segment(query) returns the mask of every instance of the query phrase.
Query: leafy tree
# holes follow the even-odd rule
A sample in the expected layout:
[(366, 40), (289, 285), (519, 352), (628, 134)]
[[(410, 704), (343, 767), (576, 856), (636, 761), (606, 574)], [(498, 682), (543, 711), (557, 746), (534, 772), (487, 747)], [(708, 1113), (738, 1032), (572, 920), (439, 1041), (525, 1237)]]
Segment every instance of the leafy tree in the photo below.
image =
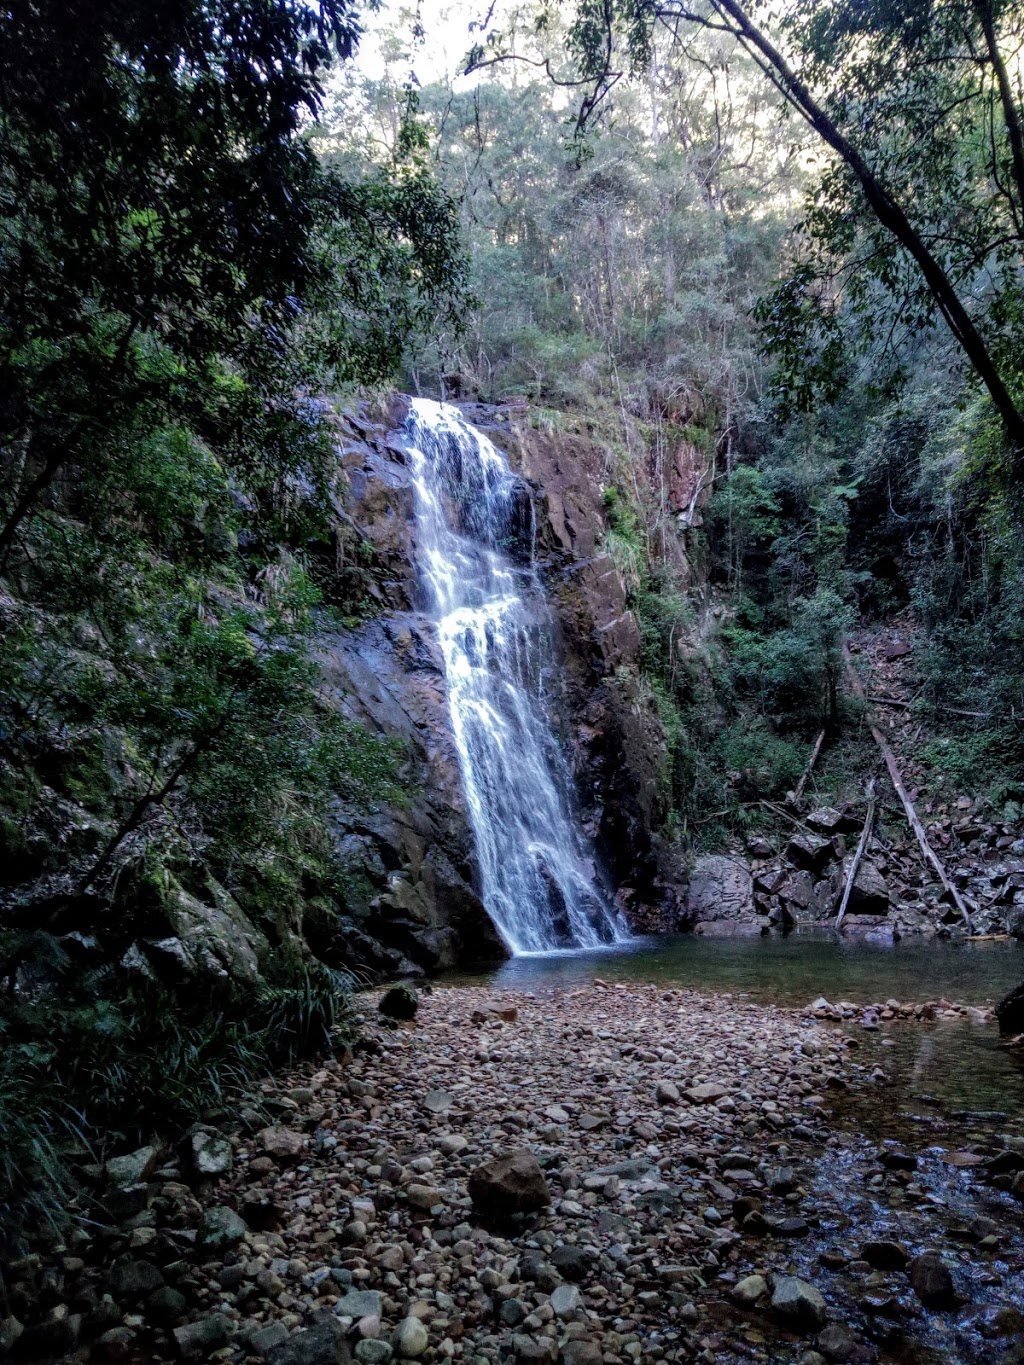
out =
[[(648, 70), (660, 33), (677, 42), (691, 25), (732, 38), (836, 157), (822, 177), (807, 224), (820, 253), (803, 264), (763, 314), (774, 344), (796, 349), (802, 369), (815, 358), (799, 340), (808, 311), (826, 319), (826, 344), (811, 374), (827, 380), (838, 358), (835, 311), (850, 293), (853, 305), (870, 313), (879, 295), (908, 304), (911, 327), (943, 320), (999, 415), (1018, 465), (1024, 460), (1024, 410), (1012, 337), (1020, 313), (1018, 285), (1024, 186), (1020, 101), (1001, 54), (1011, 46), (1021, 19), (1019, 5), (991, 0), (880, 0), (854, 5), (844, 0), (792, 6), (778, 14), (760, 0), (745, 6), (734, 0), (709, 0), (706, 6), (634, 0), (600, 6), (584, 0), (577, 8), (567, 41), (586, 91), (580, 105), (578, 128), (597, 118), (626, 71)], [(847, 291), (815, 287), (832, 275), (821, 259), (853, 257)]]

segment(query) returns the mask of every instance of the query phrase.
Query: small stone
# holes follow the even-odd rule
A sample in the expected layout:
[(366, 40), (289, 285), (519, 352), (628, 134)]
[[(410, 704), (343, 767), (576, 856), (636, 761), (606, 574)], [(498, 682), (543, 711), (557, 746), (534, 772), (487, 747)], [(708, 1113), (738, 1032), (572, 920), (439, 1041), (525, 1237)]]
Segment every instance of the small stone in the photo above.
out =
[(465, 1151), (469, 1145), (468, 1141), (462, 1134), (446, 1134), (437, 1139), (437, 1147), (444, 1155), (458, 1155)]
[(440, 1190), (432, 1186), (414, 1183), (406, 1187), (406, 1195), (409, 1203), (414, 1207), (427, 1212), (444, 1201)]
[(147, 1315), (159, 1324), (166, 1325), (178, 1320), (186, 1315), (188, 1306), (185, 1296), (171, 1286), (161, 1286), (150, 1294), (146, 1303)]
[(205, 1250), (214, 1251), (221, 1251), (229, 1249), (244, 1240), (248, 1231), (245, 1223), (239, 1215), (227, 1206), (215, 1206), (205, 1210), (202, 1216), (198, 1232), (197, 1245)]
[(533, 1337), (523, 1334), (513, 1334), (511, 1341), (512, 1350), (516, 1360), (526, 1365), (552, 1365), (557, 1356), (557, 1345), (553, 1339), (546, 1337)]
[(451, 1108), (454, 1101), (451, 1094), (442, 1090), (431, 1090), (426, 1093), (423, 1100), (424, 1107), (434, 1114), (443, 1115)]
[(370, 1316), (381, 1317), (383, 1309), (383, 1295), (377, 1290), (350, 1290), (334, 1305), (334, 1312), (338, 1315), (356, 1320)]
[(597, 1258), (593, 1251), (570, 1244), (563, 1244), (554, 1248), (550, 1255), (550, 1263), (567, 1280), (576, 1282), (584, 1280), (595, 1267)]
[(200, 1131), (192, 1135), (189, 1146), (189, 1155), (192, 1167), (196, 1174), (207, 1178), (218, 1177), (228, 1173), (232, 1168), (234, 1160), (234, 1150), (229, 1139), (221, 1135)]
[(884, 1271), (898, 1271), (906, 1268), (910, 1258), (904, 1247), (895, 1241), (887, 1240), (876, 1240), (864, 1244), (861, 1249), (861, 1258), (876, 1269)]
[(286, 1163), (297, 1161), (303, 1154), (307, 1145), (307, 1140), (304, 1135), (292, 1129), (281, 1126), (271, 1126), (263, 1129), (256, 1135), (260, 1149), (268, 1156), (279, 1162)]
[(549, 1305), (556, 1316), (563, 1321), (572, 1318), (582, 1306), (583, 1301), (581, 1292), (576, 1285), (569, 1283), (558, 1285), (551, 1294), (549, 1300)]
[(956, 1306), (959, 1301), (950, 1268), (937, 1251), (926, 1251), (915, 1257), (911, 1263), (909, 1272), (911, 1285), (919, 1299), (925, 1307), (938, 1310), (948, 1309)]
[(659, 1104), (678, 1104), (680, 1100), (680, 1092), (677, 1086), (673, 1082), (662, 1080), (657, 1083), (655, 1094)]
[(355, 1348), (355, 1357), (364, 1365), (383, 1365), (392, 1358), (393, 1349), (390, 1343), (379, 1339), (365, 1339), (358, 1342)]
[(429, 1335), (422, 1321), (418, 1317), (408, 1316), (400, 1323), (394, 1334), (394, 1347), (399, 1355), (407, 1359), (417, 1358), (425, 1353), (429, 1345)]
[(196, 1358), (207, 1355), (227, 1344), (234, 1330), (234, 1322), (225, 1313), (215, 1313), (197, 1321), (174, 1329), (173, 1335), (179, 1354), (185, 1358)]
[(120, 1188), (139, 1184), (147, 1180), (157, 1166), (162, 1151), (158, 1146), (148, 1145), (129, 1154), (109, 1159), (104, 1168), (107, 1181), (110, 1185)]
[(602, 1365), (603, 1355), (600, 1344), (594, 1341), (583, 1339), (575, 1339), (567, 1342), (561, 1349), (560, 1358), (561, 1365)]
[(108, 1277), (108, 1287), (115, 1298), (134, 1299), (153, 1292), (164, 1284), (164, 1277), (161, 1271), (149, 1262), (121, 1259), (112, 1264)]
[(858, 1348), (858, 1339), (845, 1324), (835, 1323), (825, 1328), (816, 1339), (816, 1345), (824, 1357), (838, 1365), (846, 1365)]
[(751, 1308), (768, 1292), (768, 1285), (764, 1277), (758, 1274), (752, 1274), (738, 1281), (732, 1289), (731, 1296), (734, 1302), (740, 1307)]
[(688, 1088), (684, 1093), (691, 1102), (700, 1104), (712, 1103), (729, 1095), (729, 1090), (727, 1086), (717, 1082), (707, 1082)]
[(826, 1321), (826, 1304), (820, 1292), (807, 1282), (792, 1276), (776, 1276), (771, 1303), (772, 1311), (781, 1322), (795, 1330), (807, 1332), (820, 1329)]

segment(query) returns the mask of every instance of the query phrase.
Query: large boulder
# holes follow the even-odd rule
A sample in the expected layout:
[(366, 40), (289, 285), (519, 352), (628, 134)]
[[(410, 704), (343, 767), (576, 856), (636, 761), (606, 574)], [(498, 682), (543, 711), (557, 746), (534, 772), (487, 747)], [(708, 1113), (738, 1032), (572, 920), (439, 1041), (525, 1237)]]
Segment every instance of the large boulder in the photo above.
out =
[(753, 882), (750, 868), (743, 859), (723, 855), (706, 855), (698, 859), (691, 874), (686, 899), (687, 912), (698, 922), (710, 922), (722, 920), (752, 920), (756, 914), (753, 896)]
[(891, 899), (889, 887), (878, 868), (870, 861), (864, 858), (859, 865), (853, 884), (848, 908), (850, 913), (870, 915), (885, 915), (890, 911)]
[(551, 1201), (550, 1193), (542, 1170), (534, 1154), (529, 1149), (520, 1149), (486, 1162), (476, 1168), (469, 1177), (469, 1192), (475, 1212), (486, 1218), (502, 1218), (517, 1214), (536, 1212), (547, 1207)]

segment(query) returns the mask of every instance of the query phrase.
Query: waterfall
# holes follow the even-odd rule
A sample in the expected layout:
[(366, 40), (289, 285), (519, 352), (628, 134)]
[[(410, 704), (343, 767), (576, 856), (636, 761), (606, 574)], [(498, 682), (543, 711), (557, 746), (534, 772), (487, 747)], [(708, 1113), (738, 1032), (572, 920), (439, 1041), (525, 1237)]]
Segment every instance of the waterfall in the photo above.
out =
[(628, 937), (626, 928), (599, 887), (592, 849), (574, 815), (570, 774), (547, 715), (553, 660), (551, 612), (533, 562), (533, 503), (523, 482), (513, 474), (505, 457), (452, 406), (414, 398), (406, 426), (415, 490), (420, 567), (444, 660), (449, 711), (478, 856), (483, 903), (514, 954), (572, 947), (594, 947)]

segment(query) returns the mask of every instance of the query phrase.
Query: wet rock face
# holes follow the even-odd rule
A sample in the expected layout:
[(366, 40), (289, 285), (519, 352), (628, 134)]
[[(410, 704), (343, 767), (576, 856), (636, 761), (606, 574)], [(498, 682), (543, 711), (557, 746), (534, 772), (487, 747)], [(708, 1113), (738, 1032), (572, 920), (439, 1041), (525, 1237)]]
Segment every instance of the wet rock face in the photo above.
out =
[[(398, 398), (376, 421), (346, 414), (337, 419), (341, 472), (337, 494), (339, 576), (379, 610), (371, 620), (325, 639), (320, 657), (329, 696), (343, 713), (379, 734), (400, 738), (407, 755), (402, 777), (413, 798), (403, 807), (339, 820), (335, 833), (351, 873), (351, 919), (306, 926), (315, 952), (386, 975), (500, 961), (508, 953), (479, 900), (472, 838), (448, 715), (443, 665), (418, 583), (414, 491), (402, 430), (407, 405)], [(657, 833), (666, 813), (663, 807), (664, 738), (657, 717), (636, 688), (639, 633), (618, 570), (600, 548), (604, 530), (600, 483), (601, 453), (586, 440), (551, 438), (530, 428), (526, 409), (462, 405), (466, 417), (504, 451), (523, 480), (523, 497), (509, 553), (536, 557), (556, 616), (558, 666), (552, 703), (560, 736), (577, 779), (582, 819), (626, 911), (669, 900), (680, 871)]]

